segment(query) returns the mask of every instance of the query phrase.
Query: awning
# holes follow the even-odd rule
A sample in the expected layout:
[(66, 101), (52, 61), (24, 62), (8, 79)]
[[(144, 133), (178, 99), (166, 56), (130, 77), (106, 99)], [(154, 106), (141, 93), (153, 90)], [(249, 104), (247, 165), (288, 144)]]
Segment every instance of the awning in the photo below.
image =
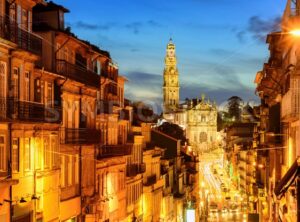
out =
[(295, 180), (299, 175), (300, 171), (300, 159), (299, 156), (289, 169), (283, 177), (275, 188), (274, 192), (276, 196), (278, 196), (286, 192), (289, 187)]

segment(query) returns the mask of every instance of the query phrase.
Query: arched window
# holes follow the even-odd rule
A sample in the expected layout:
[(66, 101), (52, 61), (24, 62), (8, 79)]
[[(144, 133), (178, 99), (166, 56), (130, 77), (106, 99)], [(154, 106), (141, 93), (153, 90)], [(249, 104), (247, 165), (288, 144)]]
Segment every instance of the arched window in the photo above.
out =
[(207, 134), (208, 133), (202, 132), (200, 134), (200, 143), (208, 142), (207, 141)]

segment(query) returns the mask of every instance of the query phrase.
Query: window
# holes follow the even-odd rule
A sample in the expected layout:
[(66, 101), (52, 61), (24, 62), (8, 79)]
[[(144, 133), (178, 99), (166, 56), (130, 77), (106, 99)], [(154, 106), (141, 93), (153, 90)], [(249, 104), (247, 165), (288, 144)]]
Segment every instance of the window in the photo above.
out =
[[(22, 10), (21, 5), (17, 5), (17, 22), (19, 27), (21, 27), (22, 21)], [(19, 34), (21, 34), (20, 32)]]
[(4, 98), (6, 94), (6, 63), (1, 61), (0, 64), (0, 98)]
[(66, 185), (66, 175), (65, 173), (66, 171), (65, 166), (66, 168), (66, 163), (65, 161), (66, 157), (65, 155), (61, 155), (61, 186), (63, 189)]
[(42, 156), (43, 148), (42, 139), (40, 137), (36, 137), (35, 140), (35, 148), (34, 152), (35, 156), (35, 169), (41, 169), (42, 167), (42, 162), (43, 154)]
[(9, 9), (10, 19), (13, 21), (17, 20), (16, 19), (16, 4), (14, 3), (10, 5), (10, 11)]
[(13, 73), (11, 86), (12, 88), (13, 97), (15, 98), (19, 98), (19, 68), (15, 68), (17, 67), (13, 68)]
[(30, 101), (30, 72), (28, 71), (26, 71), (24, 77), (24, 100), (26, 101)]
[(74, 156), (74, 155), (65, 154), (67, 155), (61, 155), (61, 174), (62, 182), (61, 180), (62, 186), (63, 187), (72, 186), (79, 183), (79, 166), (78, 155)]
[(49, 83), (48, 81), (47, 85), (46, 96), (45, 94), (46, 98), (45, 101), (47, 106), (51, 107), (52, 105), (52, 100), (53, 90), (52, 83)]
[(22, 9), (22, 28), (26, 30), (28, 30), (28, 20), (29, 22), (28, 17), (28, 11), (24, 9)]
[(44, 136), (44, 168), (48, 168), (50, 167), (51, 155), (50, 141), (48, 136)]
[(200, 135), (200, 141), (201, 143), (206, 142), (207, 142), (208, 137), (207, 139), (207, 133), (203, 132), (201, 132)]
[(6, 152), (5, 139), (4, 135), (0, 135), (0, 172), (6, 172), (7, 168), (7, 164), (6, 163), (7, 159)]
[(24, 170), (26, 171), (30, 171), (31, 169), (31, 153), (30, 142), (30, 138), (25, 138), (24, 141), (24, 161), (23, 159), (24, 166)]
[(34, 101), (37, 102), (42, 102), (41, 95), (41, 82), (40, 78), (36, 78), (34, 81)]
[(28, 31), (31, 32), (32, 26), (32, 21), (31, 23), (32, 19), (32, 15), (31, 11), (28, 11)]
[(15, 172), (19, 172), (19, 139), (17, 138), (13, 138), (12, 141), (12, 171)]
[(50, 138), (51, 144), (51, 148), (52, 164), (52, 168), (58, 168), (59, 166), (59, 154), (58, 137), (55, 135), (51, 135)]
[(6, 93), (6, 63), (1, 61), (0, 64), (0, 116), (3, 116), (5, 119), (6, 113), (6, 105), (5, 101)]

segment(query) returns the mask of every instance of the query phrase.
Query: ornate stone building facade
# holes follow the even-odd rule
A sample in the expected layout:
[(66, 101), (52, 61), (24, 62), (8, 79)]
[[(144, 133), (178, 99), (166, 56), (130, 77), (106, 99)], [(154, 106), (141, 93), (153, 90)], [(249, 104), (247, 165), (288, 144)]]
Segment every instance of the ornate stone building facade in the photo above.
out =
[(177, 61), (175, 53), (175, 44), (170, 40), (167, 46), (167, 52), (165, 60), (163, 91), (163, 100), (164, 106), (163, 117), (168, 121), (180, 125), (185, 131), (191, 145), (196, 153), (213, 148), (216, 141), (217, 133), (217, 106), (208, 100), (205, 100), (204, 94), (201, 99), (188, 99), (182, 104), (179, 103), (179, 75), (177, 67)]

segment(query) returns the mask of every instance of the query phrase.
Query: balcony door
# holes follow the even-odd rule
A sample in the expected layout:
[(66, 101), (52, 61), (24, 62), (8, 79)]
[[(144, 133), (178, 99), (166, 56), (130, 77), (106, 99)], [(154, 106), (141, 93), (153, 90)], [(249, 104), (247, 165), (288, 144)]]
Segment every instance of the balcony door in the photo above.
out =
[(6, 115), (6, 75), (7, 77), (6, 73), (7, 73), (6, 63), (1, 61), (0, 64), (0, 117), (5, 117)]

